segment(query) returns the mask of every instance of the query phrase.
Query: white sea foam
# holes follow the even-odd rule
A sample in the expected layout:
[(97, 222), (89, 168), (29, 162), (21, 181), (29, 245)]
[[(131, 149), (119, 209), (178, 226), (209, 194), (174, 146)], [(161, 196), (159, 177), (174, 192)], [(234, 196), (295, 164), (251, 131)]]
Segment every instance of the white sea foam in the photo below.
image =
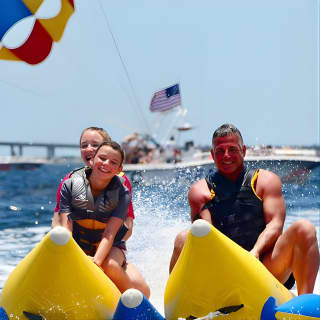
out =
[(161, 214), (152, 213), (149, 211), (142, 212), (143, 208), (137, 208), (134, 229), (134, 233), (132, 237), (128, 242), (128, 260), (137, 266), (149, 284), (151, 291), (150, 301), (162, 315), (164, 312), (164, 295), (165, 287), (169, 274), (169, 264), (173, 248), (174, 241), (176, 234), (190, 226), (190, 223), (185, 220), (170, 218), (170, 212), (161, 210)]

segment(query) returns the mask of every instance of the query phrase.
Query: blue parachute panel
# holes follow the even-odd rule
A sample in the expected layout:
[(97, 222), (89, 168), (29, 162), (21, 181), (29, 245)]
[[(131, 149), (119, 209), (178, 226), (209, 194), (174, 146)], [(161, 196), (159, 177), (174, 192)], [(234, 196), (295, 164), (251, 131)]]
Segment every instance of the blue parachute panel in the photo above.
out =
[(31, 11), (29, 10), (21, 0), (1, 0), (0, 3), (0, 42), (6, 33), (15, 23), (24, 18), (32, 15)]

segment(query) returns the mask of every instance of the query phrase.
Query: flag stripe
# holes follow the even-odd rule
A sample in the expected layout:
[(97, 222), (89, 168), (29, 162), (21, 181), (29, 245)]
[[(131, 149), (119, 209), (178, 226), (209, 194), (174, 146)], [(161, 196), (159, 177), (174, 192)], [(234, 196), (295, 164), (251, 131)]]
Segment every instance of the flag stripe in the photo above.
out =
[[(175, 107), (181, 105), (181, 97), (180, 93), (179, 86), (178, 84), (175, 85), (160, 91), (154, 93), (150, 104), (150, 111), (153, 112), (160, 112), (170, 110), (170, 109)], [(178, 86), (178, 90), (176, 92), (178, 92), (168, 97), (167, 95), (167, 91), (165, 90), (171, 89), (176, 86)]]
[(171, 100), (166, 102), (153, 104), (152, 108), (151, 106), (151, 111), (155, 111), (167, 110), (172, 108), (181, 104), (181, 100), (179, 99), (169, 99)]
[(174, 98), (162, 100), (154, 100), (152, 106), (152, 108), (156, 108), (167, 107), (165, 106), (170, 107), (171, 105), (175, 105), (181, 103), (181, 99), (178, 97), (176, 97)]

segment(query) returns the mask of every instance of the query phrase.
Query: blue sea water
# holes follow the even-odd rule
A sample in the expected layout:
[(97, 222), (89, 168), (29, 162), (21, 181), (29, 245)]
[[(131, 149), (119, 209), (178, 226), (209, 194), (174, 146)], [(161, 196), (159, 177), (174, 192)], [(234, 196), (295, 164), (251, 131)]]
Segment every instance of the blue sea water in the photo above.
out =
[[(176, 234), (189, 226), (189, 211), (187, 199), (187, 192), (193, 181), (188, 175), (183, 179), (149, 185), (133, 184), (133, 203), (136, 216), (133, 235), (128, 242), (128, 260), (138, 266), (151, 287), (151, 301), (161, 313), (163, 309), (163, 297), (165, 285), (168, 277), (168, 267), (174, 240)], [(0, 290), (3, 288), (5, 281), (18, 262), (36, 245), (50, 228), (52, 215), (55, 204), (56, 189), (62, 177), (73, 168), (68, 165), (43, 165), (42, 167), (32, 170), (12, 170), (0, 172)], [(287, 216), (285, 228), (294, 221), (300, 218), (306, 218), (312, 221), (316, 226), (319, 240), (320, 216), (320, 167), (312, 170), (308, 178), (302, 183), (283, 183), (283, 191), (287, 207)], [(315, 292), (320, 293), (320, 288), (316, 288)]]

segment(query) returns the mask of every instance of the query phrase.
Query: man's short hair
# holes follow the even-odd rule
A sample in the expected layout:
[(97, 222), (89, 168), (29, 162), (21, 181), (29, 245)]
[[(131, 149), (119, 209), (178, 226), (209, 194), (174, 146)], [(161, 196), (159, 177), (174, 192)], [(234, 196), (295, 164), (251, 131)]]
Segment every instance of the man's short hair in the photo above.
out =
[(239, 146), (242, 147), (243, 147), (243, 139), (241, 134), (238, 128), (237, 129), (234, 125), (227, 123), (226, 123), (217, 128), (214, 132), (212, 138), (212, 145), (214, 145), (214, 142), (217, 137), (223, 137), (232, 135), (236, 134), (238, 136), (239, 140)]

